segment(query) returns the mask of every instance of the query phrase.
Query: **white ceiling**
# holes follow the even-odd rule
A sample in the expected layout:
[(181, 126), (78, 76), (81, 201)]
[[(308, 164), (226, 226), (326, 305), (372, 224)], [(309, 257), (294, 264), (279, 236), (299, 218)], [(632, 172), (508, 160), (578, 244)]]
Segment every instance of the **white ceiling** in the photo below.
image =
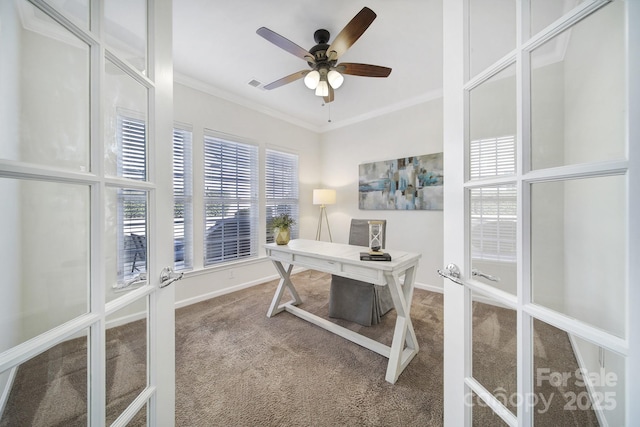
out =
[[(333, 0), (316, 1), (302, 0), (174, 0), (174, 63), (176, 80), (238, 103), (320, 132), (402, 108), (439, 96), (442, 85), (442, 0), (385, 0), (355, 1)], [(313, 33), (322, 27), (331, 33), (330, 42), (364, 6), (371, 8), (378, 16), (359, 40), (340, 58), (339, 62), (355, 62), (386, 66), (394, 69), (388, 78), (371, 78), (346, 75), (344, 85), (336, 90), (334, 102), (327, 105), (299, 80), (271, 91), (264, 90), (261, 86), (293, 73), (310, 68), (306, 62), (274, 45), (255, 33), (263, 25), (307, 50), (315, 45)], [(257, 88), (248, 84), (253, 79), (263, 83)]]

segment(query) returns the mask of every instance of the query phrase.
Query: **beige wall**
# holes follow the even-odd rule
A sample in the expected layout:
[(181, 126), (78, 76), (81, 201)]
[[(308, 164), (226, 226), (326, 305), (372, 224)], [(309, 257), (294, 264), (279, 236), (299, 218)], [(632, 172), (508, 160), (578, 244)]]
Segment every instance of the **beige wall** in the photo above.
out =
[(442, 99), (434, 100), (322, 134), (322, 185), (337, 189), (337, 203), (327, 208), (334, 242), (348, 242), (350, 218), (374, 218), (387, 220), (386, 246), (389, 250), (394, 248), (423, 254), (415, 281), (421, 285), (441, 287), (441, 280), (435, 271), (443, 266), (443, 211), (360, 210), (358, 200), (359, 164), (441, 152), (443, 148), (442, 119)]

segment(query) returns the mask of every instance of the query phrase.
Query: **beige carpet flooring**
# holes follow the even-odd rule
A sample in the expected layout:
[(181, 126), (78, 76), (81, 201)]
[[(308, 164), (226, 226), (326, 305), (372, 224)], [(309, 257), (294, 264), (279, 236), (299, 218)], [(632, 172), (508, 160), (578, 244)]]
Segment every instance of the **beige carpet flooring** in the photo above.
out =
[[(285, 312), (268, 319), (266, 313), (276, 288), (277, 280), (182, 308), (176, 311), (176, 426), (441, 426), (443, 422), (443, 295), (417, 289), (414, 294), (411, 316), (421, 350), (393, 385), (385, 382), (386, 358)], [(0, 426), (73, 426), (86, 424), (86, 339), (66, 342), (24, 364), (19, 370)], [(511, 311), (484, 304), (474, 304), (474, 374), (489, 390), (515, 391), (515, 317)], [(107, 416), (110, 421), (132, 400), (144, 384), (146, 341), (143, 321), (108, 330)], [(538, 322), (536, 326), (536, 364), (560, 372), (575, 370), (577, 365), (565, 333)], [(302, 308), (326, 318), (330, 275), (307, 270), (294, 276), (293, 280), (303, 300)], [(549, 410), (536, 416), (536, 426), (582, 426), (597, 425), (593, 411), (563, 411), (563, 400), (555, 397)], [(392, 310), (377, 326), (365, 327), (333, 319), (337, 323), (390, 345), (396, 315)], [(474, 405), (474, 426), (503, 426), (502, 421), (481, 405)], [(131, 425), (144, 425), (144, 414), (139, 414)], [(550, 396), (558, 390), (535, 389)]]

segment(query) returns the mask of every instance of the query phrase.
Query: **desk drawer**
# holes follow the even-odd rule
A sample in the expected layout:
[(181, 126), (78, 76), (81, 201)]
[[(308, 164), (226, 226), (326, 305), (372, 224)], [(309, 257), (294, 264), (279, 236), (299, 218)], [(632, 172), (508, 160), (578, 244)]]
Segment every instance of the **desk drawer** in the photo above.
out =
[(296, 264), (302, 265), (306, 267), (330, 273), (336, 273), (340, 271), (340, 267), (341, 263), (334, 261), (324, 260), (313, 257), (306, 256), (302, 255), (296, 255), (294, 261), (295, 259)]
[(384, 284), (384, 277), (381, 271), (376, 269), (363, 267), (349, 264), (344, 264), (342, 270), (345, 276), (359, 280), (379, 284)]
[(287, 263), (291, 263), (293, 259), (293, 255), (294, 254), (277, 251), (271, 250), (269, 254), (270, 258), (274, 259), (275, 260)]

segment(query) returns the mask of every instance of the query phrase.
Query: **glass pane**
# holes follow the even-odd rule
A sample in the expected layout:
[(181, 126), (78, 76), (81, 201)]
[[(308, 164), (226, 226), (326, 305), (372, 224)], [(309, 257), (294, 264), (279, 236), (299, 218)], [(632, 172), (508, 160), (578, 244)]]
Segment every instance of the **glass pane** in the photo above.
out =
[(516, 168), (516, 128), (517, 122), (515, 64), (507, 68), (472, 90), (470, 94), (470, 140), (468, 144), (469, 168), (468, 174), (470, 179), (482, 178), (500, 175), (508, 175), (515, 174)]
[(111, 301), (122, 293), (147, 284), (147, 199), (148, 194), (144, 191), (122, 188), (108, 188), (106, 192), (106, 220), (105, 233), (107, 256), (105, 261), (106, 287), (106, 301)]
[(533, 301), (622, 337), (625, 335), (625, 288), (627, 266), (625, 248), (627, 243), (626, 212), (626, 176), (610, 176), (604, 177), (532, 184), (531, 195), (531, 274)]
[[(606, 420), (600, 425), (619, 426), (625, 425), (625, 365), (623, 357), (594, 344), (561, 331), (541, 321), (534, 321), (536, 341), (539, 347), (534, 359), (536, 365), (534, 383), (536, 394), (553, 394), (554, 398), (559, 398), (565, 412), (554, 419), (553, 405), (546, 405), (542, 400), (538, 409), (551, 408), (547, 411), (541, 410), (534, 412), (537, 425), (549, 425), (552, 420), (571, 420), (572, 425), (599, 425), (594, 419), (595, 411), (600, 411), (600, 420)], [(561, 409), (559, 404), (556, 410)]]
[(508, 424), (503, 421), (477, 394), (471, 392), (470, 403), (468, 400), (467, 404), (472, 404), (472, 425), (475, 427), (483, 427), (490, 426), (495, 427), (508, 426)]
[(624, 421), (624, 383), (625, 371), (623, 358), (598, 346), (575, 337), (544, 322), (534, 319), (534, 376), (533, 380), (534, 390), (532, 402), (534, 406), (534, 425), (540, 426), (559, 425), (600, 426), (596, 411), (609, 422), (603, 425), (626, 425)]
[(146, 180), (147, 141), (148, 90), (110, 61), (106, 61), (105, 88), (105, 171), (108, 175), (117, 176), (138, 180)]
[(474, 76), (513, 50), (516, 45), (516, 0), (469, 0), (469, 63), (470, 77)]
[(561, 17), (573, 8), (585, 0), (567, 0), (563, 1), (553, 0), (530, 0), (530, 10), (531, 16), (530, 21), (531, 29), (531, 35), (534, 35)]
[(475, 188), (470, 190), (470, 212), (471, 240), (470, 244), (473, 278), (515, 295), (516, 291), (517, 258), (516, 245), (517, 218), (516, 203), (516, 185), (503, 185), (505, 186)]
[(473, 294), (472, 335), (472, 375), (479, 382), (515, 415), (517, 410), (517, 399), (511, 397), (517, 396), (517, 361), (516, 357), (517, 333), (517, 320), (516, 311), (505, 307), (486, 297)]
[(133, 401), (147, 387), (147, 309), (146, 298), (142, 298), (107, 317), (106, 344), (106, 411), (107, 425), (111, 424)]
[(90, 107), (89, 80), (90, 57), (87, 45), (35, 7), (24, 1), (0, 1), (0, 25), (2, 32), (0, 43), (3, 64), (0, 68), (0, 80), (4, 82), (18, 82), (18, 84), (0, 84), (0, 158), (80, 171), (89, 171), (89, 138), (90, 128), (89, 117)]
[(625, 158), (626, 79), (625, 75), (624, 2), (614, 1), (536, 49), (531, 54), (532, 71), (531, 78), (531, 169), (538, 169), (590, 162)]
[(85, 331), (73, 338), (59, 344), (22, 364), (18, 368), (8, 396), (4, 410), (0, 415), (0, 426), (88, 426), (87, 411), (88, 406), (87, 399), (88, 377), (87, 373), (88, 359), (87, 344), (89, 331)]
[(105, 30), (105, 35), (109, 48), (116, 53), (139, 71), (146, 73), (147, 63), (147, 0), (111, 0), (104, 2)]
[(89, 29), (90, 15), (90, 0), (48, 0), (53, 5), (64, 15), (80, 26), (85, 29)]
[(0, 270), (4, 272), (3, 283), (0, 287), (0, 352), (62, 324), (88, 311), (89, 266), (90, 254), (90, 191), (88, 187), (68, 184), (0, 178), (0, 218), (5, 219), (0, 224), (0, 234), (2, 242), (0, 246)]

